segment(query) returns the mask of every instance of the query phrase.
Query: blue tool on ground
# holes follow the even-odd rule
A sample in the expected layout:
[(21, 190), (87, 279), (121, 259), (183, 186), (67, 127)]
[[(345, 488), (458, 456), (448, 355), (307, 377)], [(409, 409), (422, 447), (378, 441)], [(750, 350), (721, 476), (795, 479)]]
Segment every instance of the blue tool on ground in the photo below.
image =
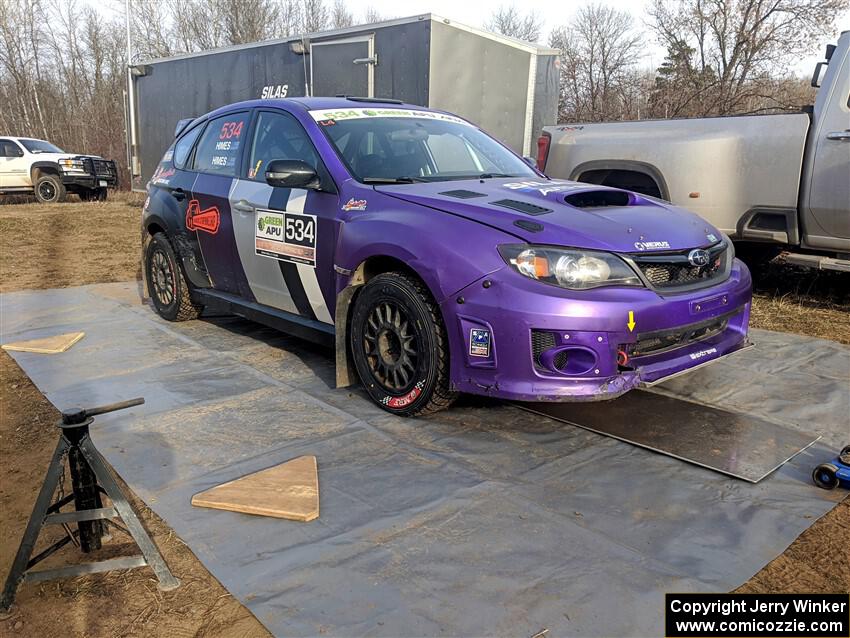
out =
[(844, 447), (839, 455), (831, 462), (818, 465), (813, 471), (812, 477), (816, 485), (825, 489), (832, 489), (840, 485), (845, 488), (850, 489), (850, 445)]

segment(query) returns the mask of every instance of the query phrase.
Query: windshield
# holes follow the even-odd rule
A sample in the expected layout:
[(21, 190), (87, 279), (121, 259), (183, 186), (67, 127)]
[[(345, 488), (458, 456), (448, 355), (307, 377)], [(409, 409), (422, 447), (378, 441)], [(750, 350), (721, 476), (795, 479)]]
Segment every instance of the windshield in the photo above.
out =
[(31, 153), (63, 153), (64, 151), (46, 141), (33, 139), (19, 139), (20, 143)]
[(525, 161), (474, 126), (458, 118), (434, 112), (384, 108), (356, 109), (310, 111), (313, 117), (323, 129), (354, 177), (363, 182), (393, 182), (438, 181), (498, 177), (536, 177), (537, 175)]

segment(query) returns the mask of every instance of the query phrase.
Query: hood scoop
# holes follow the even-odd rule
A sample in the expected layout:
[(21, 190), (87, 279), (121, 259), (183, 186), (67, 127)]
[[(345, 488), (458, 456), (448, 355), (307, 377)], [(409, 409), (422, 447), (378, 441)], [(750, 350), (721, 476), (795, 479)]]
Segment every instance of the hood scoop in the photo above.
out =
[(507, 199), (503, 199), (495, 201), (489, 203), (492, 205), (499, 206), (511, 209), (520, 212), (535, 216), (553, 212), (552, 209), (547, 208), (526, 202), (522, 201)]
[(633, 196), (627, 192), (615, 190), (591, 190), (565, 195), (564, 200), (567, 204), (576, 208), (593, 208), (616, 207), (622, 207), (634, 205), (636, 202)]
[(464, 189), (457, 189), (455, 190), (444, 191), (439, 193), (441, 195), (452, 197), (460, 199), (468, 199), (480, 197), (486, 197), (487, 194)]

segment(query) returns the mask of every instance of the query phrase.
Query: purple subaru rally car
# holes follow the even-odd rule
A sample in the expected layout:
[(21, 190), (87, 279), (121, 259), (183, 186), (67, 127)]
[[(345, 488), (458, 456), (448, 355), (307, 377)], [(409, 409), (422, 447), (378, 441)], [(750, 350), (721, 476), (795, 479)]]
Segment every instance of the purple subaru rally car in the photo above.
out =
[(462, 392), (523, 401), (576, 401), (608, 399), (695, 368), (746, 347), (752, 279), (727, 238), (698, 216), (658, 200), (618, 189), (550, 179), (473, 124), (449, 114), (387, 100), (359, 98), (303, 98), (244, 102), (226, 106), (181, 126), (150, 181), (143, 216), (145, 277), (156, 312), (168, 320), (195, 319), (204, 308), (228, 311), (336, 349), (337, 386), (360, 380), (375, 403), (399, 415), (421, 414), (445, 408)]

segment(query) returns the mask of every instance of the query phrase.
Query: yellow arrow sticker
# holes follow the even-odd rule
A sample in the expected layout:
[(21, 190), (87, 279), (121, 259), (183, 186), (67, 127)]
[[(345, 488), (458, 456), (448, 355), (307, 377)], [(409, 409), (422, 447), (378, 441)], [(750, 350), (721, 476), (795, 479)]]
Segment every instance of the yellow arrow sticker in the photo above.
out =
[(634, 329), (636, 324), (634, 318), (634, 313), (633, 311), (629, 311), (628, 316), (628, 321), (627, 325), (631, 333)]

